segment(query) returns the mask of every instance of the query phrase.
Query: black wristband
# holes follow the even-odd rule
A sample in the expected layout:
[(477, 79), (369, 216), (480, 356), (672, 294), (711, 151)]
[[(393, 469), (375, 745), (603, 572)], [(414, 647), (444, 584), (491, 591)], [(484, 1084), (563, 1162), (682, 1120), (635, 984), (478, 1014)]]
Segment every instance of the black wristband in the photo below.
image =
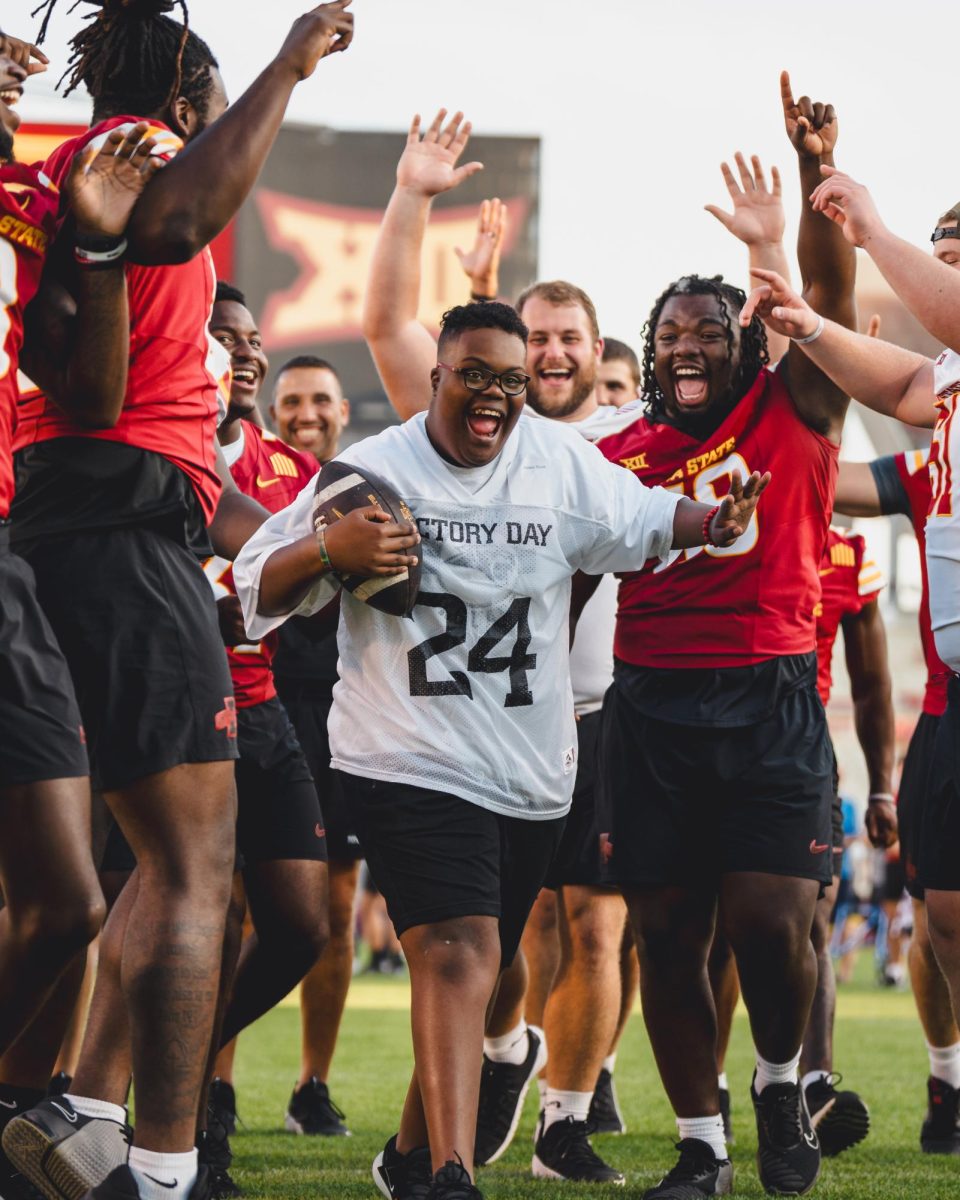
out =
[(74, 238), (74, 244), (75, 248), (85, 252), (97, 254), (108, 253), (117, 249), (126, 242), (123, 234), (112, 236), (87, 236), (77, 233)]

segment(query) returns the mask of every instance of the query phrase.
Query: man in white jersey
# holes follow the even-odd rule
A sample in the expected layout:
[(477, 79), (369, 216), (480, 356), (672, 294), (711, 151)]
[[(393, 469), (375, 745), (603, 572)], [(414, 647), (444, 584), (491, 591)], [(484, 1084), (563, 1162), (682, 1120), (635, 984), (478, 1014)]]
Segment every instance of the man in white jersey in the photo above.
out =
[[(521, 953), (503, 982), (487, 1028), (475, 1150), (477, 1165), (495, 1162), (507, 1149), (515, 1133), (529, 1081), (546, 1065), (533, 1166), (535, 1175), (586, 1182), (623, 1183), (623, 1175), (600, 1158), (589, 1143), (588, 1117), (605, 1117), (604, 1127), (620, 1126), (610, 1071), (623, 1006), (620, 957), (627, 908), (618, 890), (604, 885), (595, 812), (596, 746), (603, 695), (612, 680), (617, 584), (613, 576), (604, 576), (582, 615), (571, 657), (571, 673), (577, 712), (578, 769), (571, 814), (546, 882), (557, 893), (542, 896), (524, 939), (529, 951), (531, 989), (527, 997), (528, 965)], [(423, 139), (411, 135), (398, 165), (397, 184), (378, 237), (365, 302), (364, 331), (388, 395), (402, 419), (427, 408), (430, 402), (429, 373), (435, 352), (434, 339), (418, 321), (422, 240), (433, 196), (456, 187), (475, 167), (455, 168), (467, 138), (456, 139), (457, 117), (442, 131), (442, 112)], [(582, 289), (562, 280), (535, 284), (522, 293), (515, 307), (530, 330), (526, 357), (528, 413), (564, 423), (591, 442), (625, 427), (637, 415), (598, 405), (598, 377), (604, 345), (593, 303)], [(493, 253), (483, 254), (488, 211), (499, 201), (484, 201), (475, 251), (462, 261), (474, 298), (495, 298), (499, 282)], [(600, 1112), (590, 1110), (601, 1077)], [(637, 977), (628, 972), (625, 987), (634, 993)]]
[[(429, 412), (349, 448), (340, 460), (386, 478), (407, 501), (422, 540), (422, 579), (418, 602), (409, 620), (397, 620), (343, 595), (339, 633), (340, 669), (329, 726), (332, 758), (355, 814), (361, 843), (399, 934), (411, 972), (415, 1070), (399, 1129), (374, 1164), (375, 1180), (386, 1197), (478, 1198), (471, 1172), (485, 1015), (500, 971), (511, 959), (560, 835), (572, 792), (577, 758), (567, 639), (571, 578), (576, 571), (616, 571), (668, 553), (671, 546), (729, 543), (741, 534), (767, 480), (755, 474), (714, 509), (639, 484), (557, 423), (522, 420), (527, 329), (512, 308), (494, 302), (452, 309), (441, 330)], [(293, 613), (309, 614), (329, 601), (332, 589), (312, 526), (313, 489), (307, 487), (294, 504), (265, 522), (235, 563), (235, 577), (249, 635), (261, 637)], [(410, 560), (402, 552), (388, 557), (382, 571), (402, 571)]]
[(801, 342), (804, 352), (841, 387), (848, 386), (867, 406), (912, 425), (934, 429), (929, 461), (932, 493), (925, 529), (931, 624), (938, 655), (954, 673), (948, 687), (948, 706), (937, 728), (929, 793), (925, 800), (917, 854), (917, 884), (924, 889), (929, 938), (949, 987), (955, 1019), (960, 1019), (960, 943), (955, 935), (960, 922), (960, 766), (956, 752), (960, 741), (960, 650), (960, 492), (952, 465), (960, 460), (960, 430), (954, 420), (960, 388), (960, 277), (956, 247), (944, 251), (944, 244), (959, 235), (956, 218), (938, 221), (932, 257), (891, 233), (883, 223), (867, 190), (844, 174), (831, 171), (813, 195), (813, 206), (841, 225), (845, 238), (867, 251), (895, 292), (931, 335), (947, 346), (935, 361), (878, 339), (854, 333), (820, 318), (773, 272), (753, 271), (760, 283), (740, 317), (743, 322), (755, 311), (780, 332)]

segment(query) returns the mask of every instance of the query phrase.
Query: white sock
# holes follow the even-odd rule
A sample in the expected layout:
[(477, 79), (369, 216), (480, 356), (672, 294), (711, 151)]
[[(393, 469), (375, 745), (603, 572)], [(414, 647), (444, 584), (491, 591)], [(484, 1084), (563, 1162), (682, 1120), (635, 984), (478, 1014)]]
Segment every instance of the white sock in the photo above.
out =
[(720, 1072), (718, 1075), (718, 1085), (719, 1089), (729, 1091), (729, 1086), (726, 1072)]
[(198, 1158), (196, 1149), (182, 1153), (159, 1153), (133, 1146), (130, 1150), (128, 1164), (136, 1180), (141, 1200), (186, 1200), (198, 1175)]
[(544, 1115), (543, 1130), (546, 1131), (552, 1124), (570, 1117), (577, 1121), (586, 1121), (588, 1115), (593, 1094), (592, 1092), (580, 1092), (557, 1089), (548, 1087), (544, 1098), (543, 1111)]
[(614, 1071), (617, 1056), (616, 1052), (613, 1052), (604, 1059), (602, 1064), (602, 1068), (608, 1071), (612, 1075)]
[(757, 1095), (761, 1094), (765, 1087), (776, 1084), (797, 1083), (800, 1054), (800, 1048), (792, 1059), (784, 1063), (777, 1064), (765, 1061), (758, 1053), (756, 1057), (756, 1074), (754, 1084), (754, 1089)]
[(830, 1076), (831, 1072), (823, 1070), (812, 1070), (803, 1075), (801, 1081), (801, 1085), (804, 1090), (812, 1083), (827, 1079)]
[(521, 1019), (520, 1023), (512, 1030), (506, 1034), (495, 1038), (484, 1037), (484, 1055), (493, 1062), (519, 1065), (523, 1063), (529, 1051), (529, 1041), (527, 1037), (527, 1023)]
[(75, 1111), (80, 1114), (88, 1117), (106, 1119), (123, 1124), (127, 1121), (127, 1110), (122, 1106), (94, 1098), (85, 1097), (67, 1093), (64, 1098), (69, 1101)]
[(545, 1076), (542, 1075), (537, 1077), (537, 1084), (539, 1095), (539, 1110), (543, 1111), (546, 1099), (547, 1089), (547, 1084)]
[(935, 1047), (927, 1043), (930, 1068), (930, 1074), (955, 1089), (960, 1088), (960, 1041), (951, 1046), (945, 1047)]
[(680, 1139), (693, 1138), (708, 1144), (718, 1160), (724, 1160), (728, 1158), (723, 1129), (723, 1123), (721, 1115), (693, 1118), (677, 1118), (677, 1123)]

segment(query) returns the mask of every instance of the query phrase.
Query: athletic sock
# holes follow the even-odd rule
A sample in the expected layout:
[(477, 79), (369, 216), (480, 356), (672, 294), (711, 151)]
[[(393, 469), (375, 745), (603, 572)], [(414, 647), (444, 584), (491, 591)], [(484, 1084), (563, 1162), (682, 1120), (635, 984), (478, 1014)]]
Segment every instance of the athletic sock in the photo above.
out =
[(495, 1038), (484, 1037), (484, 1053), (490, 1061), (503, 1064), (520, 1065), (525, 1061), (529, 1050), (529, 1040), (527, 1036), (527, 1022), (522, 1020), (515, 1028), (506, 1034)]
[(960, 1088), (960, 1041), (951, 1046), (945, 1047), (935, 1047), (927, 1043), (930, 1068), (930, 1074), (955, 1089)]
[(758, 1054), (756, 1058), (756, 1074), (753, 1088), (758, 1096), (768, 1085), (797, 1083), (800, 1052), (799, 1048), (792, 1059), (784, 1063), (772, 1063), (765, 1060)]
[(545, 1076), (542, 1075), (537, 1078), (537, 1084), (539, 1095), (539, 1111), (543, 1112), (546, 1099), (547, 1089), (547, 1084)]
[(581, 1092), (556, 1089), (547, 1087), (543, 1108), (544, 1115), (543, 1126), (544, 1133), (553, 1124), (571, 1117), (576, 1121), (586, 1121), (593, 1096), (593, 1092)]
[(728, 1157), (724, 1135), (722, 1115), (718, 1114), (714, 1116), (706, 1116), (695, 1118), (677, 1118), (677, 1123), (680, 1140), (691, 1138), (699, 1140), (709, 1145), (718, 1160), (724, 1160)]
[(726, 1071), (718, 1073), (718, 1085), (719, 1089), (729, 1091), (729, 1086)]
[(137, 1183), (141, 1200), (186, 1200), (198, 1175), (198, 1158), (196, 1149), (182, 1153), (159, 1153), (133, 1146), (130, 1150), (128, 1163)]
[(832, 1072), (824, 1070), (812, 1070), (803, 1075), (801, 1081), (801, 1087), (805, 1090), (813, 1083), (828, 1079)]
[(611, 1075), (614, 1072), (617, 1055), (614, 1051), (603, 1060), (602, 1069), (607, 1070)]
[(69, 1093), (64, 1096), (70, 1103), (76, 1112), (82, 1115), (93, 1118), (108, 1119), (123, 1124), (127, 1122), (127, 1112), (123, 1106), (94, 1098), (79, 1096)]

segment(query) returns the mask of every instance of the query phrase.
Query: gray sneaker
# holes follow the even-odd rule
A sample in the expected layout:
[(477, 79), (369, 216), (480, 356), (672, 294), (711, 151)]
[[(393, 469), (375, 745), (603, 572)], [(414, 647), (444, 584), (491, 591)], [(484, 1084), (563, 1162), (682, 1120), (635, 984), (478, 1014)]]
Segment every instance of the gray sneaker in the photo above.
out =
[(50, 1200), (80, 1200), (89, 1191), (104, 1181), (113, 1170), (127, 1161), (133, 1131), (129, 1125), (104, 1118), (92, 1118), (78, 1113), (63, 1095), (40, 1101), (35, 1107), (11, 1120), (3, 1131), (2, 1144), (5, 1153), (23, 1175)]

